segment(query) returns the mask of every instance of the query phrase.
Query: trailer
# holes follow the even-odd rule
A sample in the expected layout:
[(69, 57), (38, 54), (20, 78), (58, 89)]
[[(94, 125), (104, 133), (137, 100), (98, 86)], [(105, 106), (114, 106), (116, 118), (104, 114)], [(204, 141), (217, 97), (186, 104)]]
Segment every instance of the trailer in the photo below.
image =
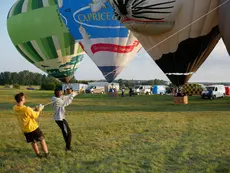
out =
[(92, 83), (88, 83), (89, 88), (91, 86), (101, 87), (105, 87), (105, 92), (109, 92), (110, 89), (113, 88), (117, 91), (119, 91), (120, 87), (119, 88), (119, 83), (115, 83), (101, 82), (90, 82)]
[(225, 95), (230, 95), (230, 86), (225, 86)]
[(160, 94), (161, 95), (166, 94), (166, 86), (162, 85), (156, 85), (154, 86), (153, 86), (152, 90), (152, 94), (156, 94), (159, 95)]
[(134, 87), (134, 93), (137, 95), (143, 94), (150, 95), (151, 93), (152, 86), (150, 85), (138, 85)]
[(190, 96), (197, 95), (199, 95), (200, 96), (202, 92), (203, 91), (205, 90), (205, 86), (202, 84), (198, 84), (189, 83), (185, 84), (182, 88), (182, 92), (183, 92)]
[(71, 88), (75, 91), (85, 90), (88, 86), (87, 84), (75, 83), (72, 83), (68, 84), (63, 84), (62, 87), (63, 92), (64, 91), (68, 88)]

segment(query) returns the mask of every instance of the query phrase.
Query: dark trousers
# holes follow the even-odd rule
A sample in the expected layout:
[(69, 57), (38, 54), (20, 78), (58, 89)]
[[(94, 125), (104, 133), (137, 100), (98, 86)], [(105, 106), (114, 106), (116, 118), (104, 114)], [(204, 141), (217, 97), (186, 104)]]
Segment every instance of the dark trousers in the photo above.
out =
[(68, 122), (64, 119), (61, 121), (56, 121), (57, 125), (59, 126), (62, 131), (63, 136), (66, 143), (66, 149), (71, 149), (71, 141), (72, 137), (71, 130), (69, 127)]

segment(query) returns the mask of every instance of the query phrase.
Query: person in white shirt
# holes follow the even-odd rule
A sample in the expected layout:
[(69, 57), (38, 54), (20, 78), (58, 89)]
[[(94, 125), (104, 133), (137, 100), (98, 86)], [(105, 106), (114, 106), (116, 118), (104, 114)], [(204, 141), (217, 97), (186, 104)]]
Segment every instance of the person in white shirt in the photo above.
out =
[(71, 92), (73, 93), (66, 96), (63, 96), (62, 94), (62, 90), (60, 89), (55, 89), (54, 94), (55, 96), (52, 97), (54, 111), (55, 111), (54, 115), (54, 119), (57, 124), (60, 128), (62, 132), (66, 145), (66, 151), (71, 150), (71, 141), (72, 137), (71, 130), (68, 124), (68, 123), (65, 118), (65, 107), (72, 103), (73, 98), (78, 95), (77, 94), (76, 92)]

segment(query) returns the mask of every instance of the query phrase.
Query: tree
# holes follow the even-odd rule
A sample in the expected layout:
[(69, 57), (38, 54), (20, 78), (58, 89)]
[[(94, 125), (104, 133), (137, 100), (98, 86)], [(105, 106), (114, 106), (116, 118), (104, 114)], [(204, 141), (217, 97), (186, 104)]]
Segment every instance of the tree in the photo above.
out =
[(124, 87), (124, 83), (123, 79), (119, 79), (118, 81), (120, 88)]
[(172, 83), (170, 83), (169, 86), (169, 88), (177, 88), (175, 87), (177, 86)]
[(76, 81), (75, 76), (74, 76), (70, 79), (69, 83), (77, 83), (77, 79)]
[(155, 80), (150, 80), (146, 82), (146, 85), (155, 85)]
[(28, 70), (24, 70), (24, 71), (19, 72), (18, 77), (18, 81), (19, 85), (26, 85), (29, 75), (28, 77), (29, 73), (29, 71)]
[(77, 81), (77, 83), (88, 84), (88, 81), (82, 80), (81, 81)]
[(132, 88), (134, 85), (132, 81), (126, 80), (128, 81), (124, 81), (124, 85), (129, 88)]
[(15, 84), (16, 83), (17, 85), (18, 81), (18, 73), (14, 72), (12, 74), (11, 72), (11, 76), (12, 84)]
[(0, 73), (0, 85), (5, 85), (4, 81), (4, 77), (3, 73)]
[(36, 73), (34, 74), (33, 83), (32, 81), (33, 85), (41, 85), (43, 77), (43, 75), (38, 73)]
[(33, 85), (33, 81), (35, 77), (35, 74), (31, 72), (29, 72), (27, 76), (26, 85)]
[(54, 90), (56, 87), (55, 83), (51, 82), (47, 82), (49, 83), (44, 83), (41, 85), (41, 89), (44, 90)]
[(46, 90), (53, 90), (57, 87), (63, 86), (62, 85), (62, 83), (58, 80), (55, 78), (51, 76), (49, 76), (45, 78), (43, 82), (42, 80), (41, 89)]
[(15, 83), (13, 86), (13, 88), (18, 89), (20, 89), (20, 85)]
[(11, 84), (12, 83), (11, 78), (11, 73), (9, 72), (3, 72), (3, 80), (4, 84)]

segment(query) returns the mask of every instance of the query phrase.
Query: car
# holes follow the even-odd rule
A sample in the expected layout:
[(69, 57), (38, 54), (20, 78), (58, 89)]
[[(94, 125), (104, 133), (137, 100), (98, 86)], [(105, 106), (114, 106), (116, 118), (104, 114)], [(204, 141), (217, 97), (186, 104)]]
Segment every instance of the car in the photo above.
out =
[(97, 94), (104, 94), (105, 90), (105, 87), (101, 86), (92, 86), (88, 87), (85, 91), (86, 93)]
[(203, 92), (202, 90), (201, 97), (203, 99), (207, 98), (212, 100), (217, 98), (221, 98), (225, 97), (225, 86), (223, 85), (209, 85), (211, 86), (207, 86)]
[(152, 93), (151, 88), (152, 90), (152, 86), (150, 85), (137, 85), (139, 86), (135, 86), (134, 91), (134, 93), (138, 95), (143, 94), (150, 95)]
[(27, 90), (34, 90), (36, 89), (32, 87), (28, 87)]

